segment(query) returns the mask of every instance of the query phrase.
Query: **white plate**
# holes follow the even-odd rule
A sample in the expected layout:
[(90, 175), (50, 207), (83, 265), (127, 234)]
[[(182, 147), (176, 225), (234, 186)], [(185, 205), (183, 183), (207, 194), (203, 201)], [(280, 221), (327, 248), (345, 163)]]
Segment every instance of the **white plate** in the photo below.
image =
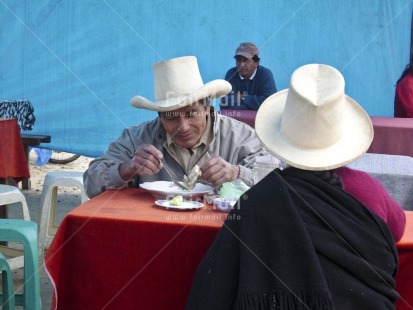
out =
[(202, 198), (205, 194), (212, 193), (214, 189), (212, 186), (200, 183), (197, 183), (195, 187), (190, 191), (188, 191), (181, 189), (172, 182), (166, 181), (157, 181), (153, 182), (147, 182), (140, 184), (140, 187), (149, 191), (155, 198), (160, 199), (172, 199), (175, 195), (180, 195), (187, 199), (185, 200), (190, 200), (194, 198), (200, 197)]
[(186, 210), (197, 209), (202, 208), (204, 205), (202, 203), (194, 201), (186, 201), (182, 202), (182, 204), (178, 206), (172, 205), (171, 206), (170, 201), (166, 200), (159, 200), (155, 201), (155, 204), (159, 206), (164, 207), (168, 209)]

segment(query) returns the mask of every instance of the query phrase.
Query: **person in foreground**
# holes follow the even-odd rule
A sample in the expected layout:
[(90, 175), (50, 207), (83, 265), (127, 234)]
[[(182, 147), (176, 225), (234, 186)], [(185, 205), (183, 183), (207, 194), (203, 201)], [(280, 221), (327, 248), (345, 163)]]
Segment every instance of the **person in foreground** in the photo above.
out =
[(327, 65), (311, 64), (298, 68), (292, 75), (289, 89), (273, 95), (265, 101), (257, 113), (256, 128), (258, 137), (270, 152), (289, 166), (283, 170), (276, 169), (251, 188), (239, 202), (239, 208), (233, 209), (197, 270), (187, 302), (187, 309), (315, 309), (319, 310), (330, 309), (350, 310), (359, 309), (394, 309), (398, 296), (394, 288), (398, 259), (395, 243), (402, 235), (405, 223), (404, 212), (389, 196), (382, 185), (364, 173), (343, 167), (361, 156), (368, 148), (373, 138), (373, 129), (369, 116), (356, 101), (344, 94), (344, 79), (338, 70)]
[(144, 182), (159, 181), (159, 180), (170, 181), (171, 177), (164, 168), (164, 164), (173, 171), (178, 181), (182, 181), (184, 175), (188, 175), (196, 163), (200, 167), (202, 174), (201, 179), (217, 187), (226, 182), (240, 179), (250, 187), (253, 183), (253, 166), (256, 156), (267, 155), (253, 129), (244, 123), (216, 113), (210, 103), (210, 99), (220, 97), (231, 91), (231, 85), (225, 80), (215, 80), (203, 85), (196, 58), (192, 56), (171, 59), (154, 64), (155, 98), (154, 103), (138, 95), (130, 100), (133, 107), (158, 111), (158, 117), (151, 121), (125, 129), (119, 138), (108, 146), (108, 150), (102, 156), (91, 161), (84, 175), (84, 183), (87, 194), (91, 198), (108, 189), (118, 189), (130, 186), (136, 187)]
[(234, 58), (235, 58), (236, 66), (228, 70), (225, 76), (225, 80), (229, 81), (232, 86), (232, 90), (230, 94), (221, 98), (221, 109), (259, 110), (258, 109), (264, 100), (277, 91), (275, 81), (271, 70), (261, 65), (260, 66), (259, 49), (252, 43), (246, 42), (241, 44), (236, 50)]

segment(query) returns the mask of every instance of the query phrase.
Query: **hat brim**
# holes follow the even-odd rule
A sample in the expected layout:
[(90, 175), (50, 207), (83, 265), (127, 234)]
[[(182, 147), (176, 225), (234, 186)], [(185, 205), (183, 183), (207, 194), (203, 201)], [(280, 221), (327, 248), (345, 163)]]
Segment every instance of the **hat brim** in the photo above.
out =
[(360, 105), (353, 99), (346, 95), (345, 98), (345, 110), (343, 113), (343, 124), (344, 128), (342, 136), (337, 142), (330, 146), (325, 148), (311, 149), (296, 145), (285, 139), (281, 132), (281, 120), (288, 93), (288, 88), (271, 96), (262, 104), (257, 113), (255, 123), (255, 129), (258, 137), (266, 149), (276, 157), (289, 165), (300, 169), (317, 171), (334, 169), (345, 165), (355, 160), (364, 154), (368, 149), (372, 141), (374, 133), (372, 123), (370, 117)]
[(234, 56), (234, 58), (238, 56), (242, 56), (248, 59), (252, 59), (254, 55), (249, 54), (251, 53), (243, 52), (237, 52)]
[(231, 84), (227, 81), (218, 79), (219, 80), (214, 80), (205, 84), (198, 90), (186, 96), (182, 96), (174, 98), (167, 98), (169, 99), (155, 101), (153, 102), (145, 98), (140, 96), (136, 96), (131, 99), (131, 105), (137, 108), (141, 108), (160, 112), (164, 112), (173, 111), (187, 106), (202, 99), (207, 98), (213, 99), (218, 98), (224, 96), (230, 92), (232, 88)]

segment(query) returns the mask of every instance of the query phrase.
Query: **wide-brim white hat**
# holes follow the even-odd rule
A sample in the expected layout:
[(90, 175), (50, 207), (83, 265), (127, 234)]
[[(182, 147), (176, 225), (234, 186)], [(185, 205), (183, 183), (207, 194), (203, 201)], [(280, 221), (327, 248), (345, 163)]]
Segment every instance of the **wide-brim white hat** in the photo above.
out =
[(227, 81), (218, 79), (204, 84), (200, 73), (196, 57), (192, 56), (185, 56), (155, 63), (153, 66), (154, 76), (154, 83), (155, 101), (153, 102), (141, 96), (136, 96), (131, 99), (131, 105), (135, 107), (161, 112), (171, 111), (179, 109), (205, 98), (213, 99), (224, 96), (230, 92), (232, 88), (231, 84)]
[(370, 117), (362, 107), (352, 98), (344, 94), (345, 80), (338, 70), (328, 65), (316, 64), (309, 64), (296, 69), (291, 78), (289, 89), (281, 91), (267, 98), (258, 110), (255, 123), (256, 132), (260, 140), (268, 151), (281, 160), (291, 166), (306, 170), (328, 170), (343, 166), (355, 160), (367, 151), (372, 141), (374, 133)]

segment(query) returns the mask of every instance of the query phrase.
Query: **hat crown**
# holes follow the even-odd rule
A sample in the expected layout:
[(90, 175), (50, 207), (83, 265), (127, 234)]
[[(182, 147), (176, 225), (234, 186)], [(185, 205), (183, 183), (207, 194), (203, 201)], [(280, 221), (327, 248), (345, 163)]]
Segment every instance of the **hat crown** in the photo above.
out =
[(242, 42), (236, 50), (234, 58), (235, 57), (239, 55), (247, 58), (250, 59), (255, 55), (259, 56), (259, 51), (257, 47), (253, 43), (249, 42), (244, 42), (243, 44)]
[(345, 96), (344, 91), (345, 85), (344, 78), (338, 70), (328, 65), (310, 64), (301, 67), (294, 72), (291, 78), (290, 85), (282, 118), (280, 134), (291, 143), (303, 148), (323, 148), (332, 145), (339, 140), (343, 133), (344, 128), (342, 124), (345, 101)]
[(154, 74), (154, 93), (156, 101), (167, 100), (171, 98), (176, 98), (188, 96), (203, 87), (203, 81), (198, 66), (196, 57), (192, 56), (185, 56), (155, 63), (153, 66)]
[(227, 94), (231, 91), (232, 87), (228, 81), (217, 79), (204, 84), (201, 76), (196, 57), (192, 56), (185, 56), (159, 62), (153, 65), (154, 79), (154, 89), (155, 101), (153, 102), (141, 96), (134, 96), (131, 100), (131, 105), (138, 108), (142, 108), (159, 112), (172, 111), (182, 108), (206, 98), (211, 99), (218, 98)]
[(289, 165), (302, 169), (311, 170), (328, 170), (343, 166), (356, 159), (366, 152), (371, 143), (374, 133), (370, 117), (364, 109), (353, 99), (344, 93), (344, 79), (338, 70), (328, 65), (316, 64), (311, 64), (298, 68), (293, 74), (290, 81), (290, 88), (278, 92), (267, 98), (260, 107), (257, 113), (255, 124), (257, 135), (266, 149), (275, 156)]

